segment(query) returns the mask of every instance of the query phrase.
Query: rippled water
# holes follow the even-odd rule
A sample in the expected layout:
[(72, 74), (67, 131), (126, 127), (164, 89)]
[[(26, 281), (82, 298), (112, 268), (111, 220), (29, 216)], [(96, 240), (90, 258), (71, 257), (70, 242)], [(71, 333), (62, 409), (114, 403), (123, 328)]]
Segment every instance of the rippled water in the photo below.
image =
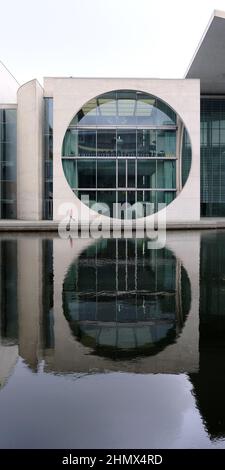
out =
[(0, 240), (0, 295), (0, 448), (225, 448), (225, 231), (187, 232), (168, 232), (166, 248), (158, 250), (149, 250), (145, 239), (60, 240), (57, 236), (2, 236)]

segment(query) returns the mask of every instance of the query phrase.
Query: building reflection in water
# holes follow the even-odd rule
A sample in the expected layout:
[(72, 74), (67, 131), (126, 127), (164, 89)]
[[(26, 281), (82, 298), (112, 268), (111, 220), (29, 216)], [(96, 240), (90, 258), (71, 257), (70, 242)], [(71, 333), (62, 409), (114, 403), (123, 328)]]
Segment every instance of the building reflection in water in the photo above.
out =
[(186, 272), (180, 262), (169, 249), (155, 250), (148, 250), (146, 240), (111, 239), (102, 241), (86, 249), (70, 267), (63, 284), (63, 310), (74, 335), (82, 344), (91, 348), (94, 353), (115, 359), (122, 358), (130, 359), (139, 355), (154, 355), (173, 342), (180, 333), (190, 307), (190, 283)]
[(17, 241), (9, 241), (5, 240), (0, 242), (0, 388), (4, 385), (10, 373), (13, 369), (17, 361), (18, 355), (18, 314), (17, 291)]
[[(19, 354), (34, 373), (42, 362), (45, 373), (61, 374), (118, 371), (141, 373), (187, 373), (193, 386), (193, 394), (207, 430), (212, 439), (225, 436), (225, 413), (223, 404), (225, 392), (225, 258), (224, 250), (225, 236), (224, 232), (205, 234), (201, 239), (200, 284), (200, 308), (199, 303), (199, 260), (200, 234), (196, 232), (188, 236), (189, 244), (182, 235), (168, 234), (168, 248), (153, 251), (146, 249), (146, 240), (103, 240), (95, 244), (92, 240), (77, 241), (71, 247), (67, 241), (56, 238), (26, 237), (3, 239), (0, 244), (1, 269), (0, 274), (1, 306), (0, 325), (0, 382), (2, 387), (13, 370)], [(200, 315), (200, 327), (197, 323)]]
[[(72, 247), (67, 240), (62, 240), (57, 237), (46, 239), (41, 237), (25, 236), (1, 241), (1, 343), (18, 344), (20, 355), (35, 372), (40, 362), (44, 360), (44, 369), (48, 372), (63, 373), (88, 373), (92, 371), (132, 371), (138, 373), (178, 373), (184, 371), (195, 372), (198, 367), (198, 324), (195, 309), (198, 296), (179, 257), (174, 255), (174, 248), (178, 244), (172, 240), (171, 247), (160, 250), (147, 250), (147, 240), (105, 239), (95, 243), (90, 239), (76, 241)], [(180, 252), (184, 251), (180, 242)], [(187, 261), (190, 254), (186, 253)]]

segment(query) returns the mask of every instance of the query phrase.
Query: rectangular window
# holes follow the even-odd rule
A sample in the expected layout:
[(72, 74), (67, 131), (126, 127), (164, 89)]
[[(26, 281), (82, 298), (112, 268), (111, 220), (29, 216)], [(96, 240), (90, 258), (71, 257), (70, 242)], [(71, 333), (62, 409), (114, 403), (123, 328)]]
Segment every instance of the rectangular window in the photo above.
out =
[(136, 157), (136, 131), (135, 129), (133, 130), (117, 129), (117, 153), (118, 157), (128, 157), (126, 156), (132, 157)]
[(66, 132), (66, 134), (64, 140), (64, 150), (63, 155), (68, 156), (75, 156), (79, 155), (78, 146), (78, 131), (74, 129), (68, 129)]
[(136, 218), (136, 205), (135, 207), (136, 201), (136, 191), (127, 191), (127, 200), (129, 204), (127, 210), (126, 218), (128, 219), (132, 219)]
[(118, 187), (121, 188), (126, 188), (126, 160), (121, 159), (123, 160), (118, 160)]
[(130, 188), (135, 187), (136, 185), (135, 179), (135, 175), (136, 171), (135, 172), (136, 164), (136, 160), (127, 160), (127, 187)]
[(176, 189), (176, 162), (174, 161), (157, 161), (157, 188), (166, 189)]
[(176, 157), (176, 131), (168, 130), (158, 130), (157, 133), (157, 156), (160, 157)]
[(100, 157), (116, 157), (116, 130), (114, 129), (110, 129), (106, 130), (102, 129), (101, 130), (97, 130), (97, 156)]
[(94, 130), (79, 129), (78, 132), (78, 152), (76, 148), (77, 143), (75, 131), (71, 131), (74, 133), (72, 144), (73, 142), (73, 154), (81, 156), (96, 156), (96, 131)]
[[(44, 98), (44, 153), (43, 172), (44, 176), (43, 199), (43, 218), (48, 220), (52, 219), (53, 215), (53, 98)], [(70, 141), (67, 132), (63, 150), (69, 155), (70, 155), (69, 145)]]
[(44, 136), (44, 144), (45, 154), (46, 160), (52, 160), (53, 158), (53, 135), (51, 134)]
[(201, 212), (203, 216), (224, 216), (225, 212), (225, 116), (225, 99), (219, 98), (203, 98), (201, 100), (201, 129), (205, 131), (205, 133), (201, 135)]
[(156, 131), (151, 129), (139, 129), (141, 130), (137, 130), (137, 153), (139, 157), (156, 157)]
[[(68, 159), (70, 158), (66, 159), (64, 158), (62, 161), (63, 168), (65, 176), (71, 188), (76, 188), (78, 184), (77, 175), (77, 164), (76, 160)], [(86, 160), (84, 163), (87, 164)]]
[[(156, 212), (156, 191), (150, 191), (144, 190), (142, 191), (137, 191), (137, 202), (141, 203), (142, 205), (142, 217), (145, 217), (150, 215)], [(140, 212), (141, 210), (141, 205), (140, 207)]]
[(97, 188), (116, 188), (116, 161), (114, 160), (97, 160)]
[(141, 160), (137, 161), (137, 187), (140, 188), (155, 188), (156, 186), (156, 161), (144, 160)]
[(94, 160), (77, 160), (77, 174), (75, 183), (74, 187), (83, 188), (96, 188), (96, 161)]
[(117, 207), (117, 217), (122, 219), (126, 218), (126, 191), (118, 191), (117, 196), (118, 205), (119, 204), (121, 205)]
[(16, 123), (17, 113), (16, 109), (1, 109), (0, 112), (0, 218), (7, 218), (12, 219), (16, 218), (16, 187), (17, 183), (16, 174), (16, 160), (17, 148)]

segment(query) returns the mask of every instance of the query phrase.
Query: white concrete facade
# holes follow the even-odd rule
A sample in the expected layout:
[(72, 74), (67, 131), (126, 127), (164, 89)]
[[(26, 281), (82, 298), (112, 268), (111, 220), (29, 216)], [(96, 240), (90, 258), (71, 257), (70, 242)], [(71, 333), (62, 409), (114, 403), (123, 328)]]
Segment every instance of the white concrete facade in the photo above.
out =
[(23, 220), (42, 220), (43, 180), (43, 89), (37, 80), (32, 80), (19, 88), (18, 93), (17, 131), (17, 218)]
[[(192, 161), (189, 176), (183, 188), (179, 188), (179, 178), (177, 178), (177, 197), (161, 213), (166, 213), (166, 219), (168, 223), (198, 222), (200, 218), (200, 81), (196, 79), (173, 79), (109, 78), (59, 78), (49, 77), (44, 79), (44, 86), (42, 87), (37, 80), (32, 80), (19, 87), (15, 82), (14, 86), (17, 91), (17, 98), (12, 94), (8, 104), (7, 98), (2, 96), (2, 108), (17, 108), (17, 219), (22, 220), (39, 221), (43, 219), (44, 180), (44, 98), (53, 98), (53, 220), (58, 223), (68, 212), (68, 207), (76, 207), (81, 214), (78, 218), (79, 222), (93, 221), (98, 216), (98, 223), (102, 220), (111, 220), (107, 217), (100, 216), (83, 204), (74, 194), (65, 177), (62, 165), (62, 144), (67, 129), (72, 119), (82, 107), (90, 100), (104, 93), (117, 90), (134, 90), (150, 94), (166, 103), (174, 110), (190, 136), (192, 152)], [(177, 138), (177, 158), (181, 159), (181, 129), (178, 125)], [(143, 227), (144, 218), (137, 220), (137, 227)], [(154, 215), (145, 218), (149, 221), (155, 219)], [(130, 219), (123, 224), (130, 227)]]
[[(100, 78), (44, 78), (44, 96), (53, 98), (53, 121), (54, 135), (53, 158), (53, 220), (60, 220), (63, 214), (62, 205), (80, 206), (81, 202), (73, 193), (64, 175), (62, 164), (62, 144), (66, 130), (72, 119), (83, 105), (91, 99), (101, 94), (109, 91), (126, 89), (142, 91), (153, 95), (166, 102), (179, 116), (183, 122), (190, 136), (192, 149), (192, 163), (188, 180), (176, 199), (165, 209), (168, 222), (181, 221), (198, 221), (200, 217), (200, 84), (199, 80), (172, 80), (150, 79)], [(87, 217), (94, 218), (96, 214), (83, 205), (82, 216), (85, 220)], [(138, 219), (138, 223), (142, 224), (144, 220)]]
[[(72, 333), (68, 322), (64, 314), (62, 301), (63, 285), (70, 266), (79, 258), (80, 254), (94, 243), (92, 238), (79, 239), (71, 246), (70, 241), (56, 237), (52, 238), (53, 250), (53, 270), (54, 274), (53, 303), (52, 314), (54, 319), (53, 324), (54, 347), (45, 348), (43, 338), (44, 330), (43, 321), (44, 317), (43, 310), (43, 263), (45, 259), (43, 255), (42, 238), (19, 236), (18, 243), (18, 303), (19, 325), (19, 354), (26, 362), (32, 370), (37, 370), (38, 362), (43, 361), (45, 372), (66, 374), (71, 372), (84, 373), (90, 372), (97, 373), (108, 371), (128, 371), (132, 373), (167, 373), (176, 374), (184, 371), (193, 372), (198, 372), (199, 366), (199, 317), (198, 313), (199, 299), (199, 280), (200, 232), (195, 231), (191, 233), (176, 232), (168, 234), (166, 248), (172, 251), (184, 268), (190, 281), (191, 297), (190, 309), (180, 334), (175, 343), (168, 344), (163, 350), (152, 356), (138, 356), (135, 361), (128, 362), (123, 359), (115, 361), (109, 358), (92, 353), (91, 347), (80, 342)], [(24, 263), (25, 256), (29, 256), (30, 263)]]

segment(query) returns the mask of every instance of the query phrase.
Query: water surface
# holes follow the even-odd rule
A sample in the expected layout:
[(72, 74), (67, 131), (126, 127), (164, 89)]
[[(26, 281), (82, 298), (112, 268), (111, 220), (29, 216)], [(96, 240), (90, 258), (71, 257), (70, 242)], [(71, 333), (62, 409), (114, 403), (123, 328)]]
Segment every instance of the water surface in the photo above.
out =
[(166, 248), (158, 250), (149, 250), (145, 239), (62, 240), (55, 236), (2, 236), (0, 240), (0, 294), (0, 448), (225, 448), (225, 247), (225, 231), (188, 232), (168, 232)]

